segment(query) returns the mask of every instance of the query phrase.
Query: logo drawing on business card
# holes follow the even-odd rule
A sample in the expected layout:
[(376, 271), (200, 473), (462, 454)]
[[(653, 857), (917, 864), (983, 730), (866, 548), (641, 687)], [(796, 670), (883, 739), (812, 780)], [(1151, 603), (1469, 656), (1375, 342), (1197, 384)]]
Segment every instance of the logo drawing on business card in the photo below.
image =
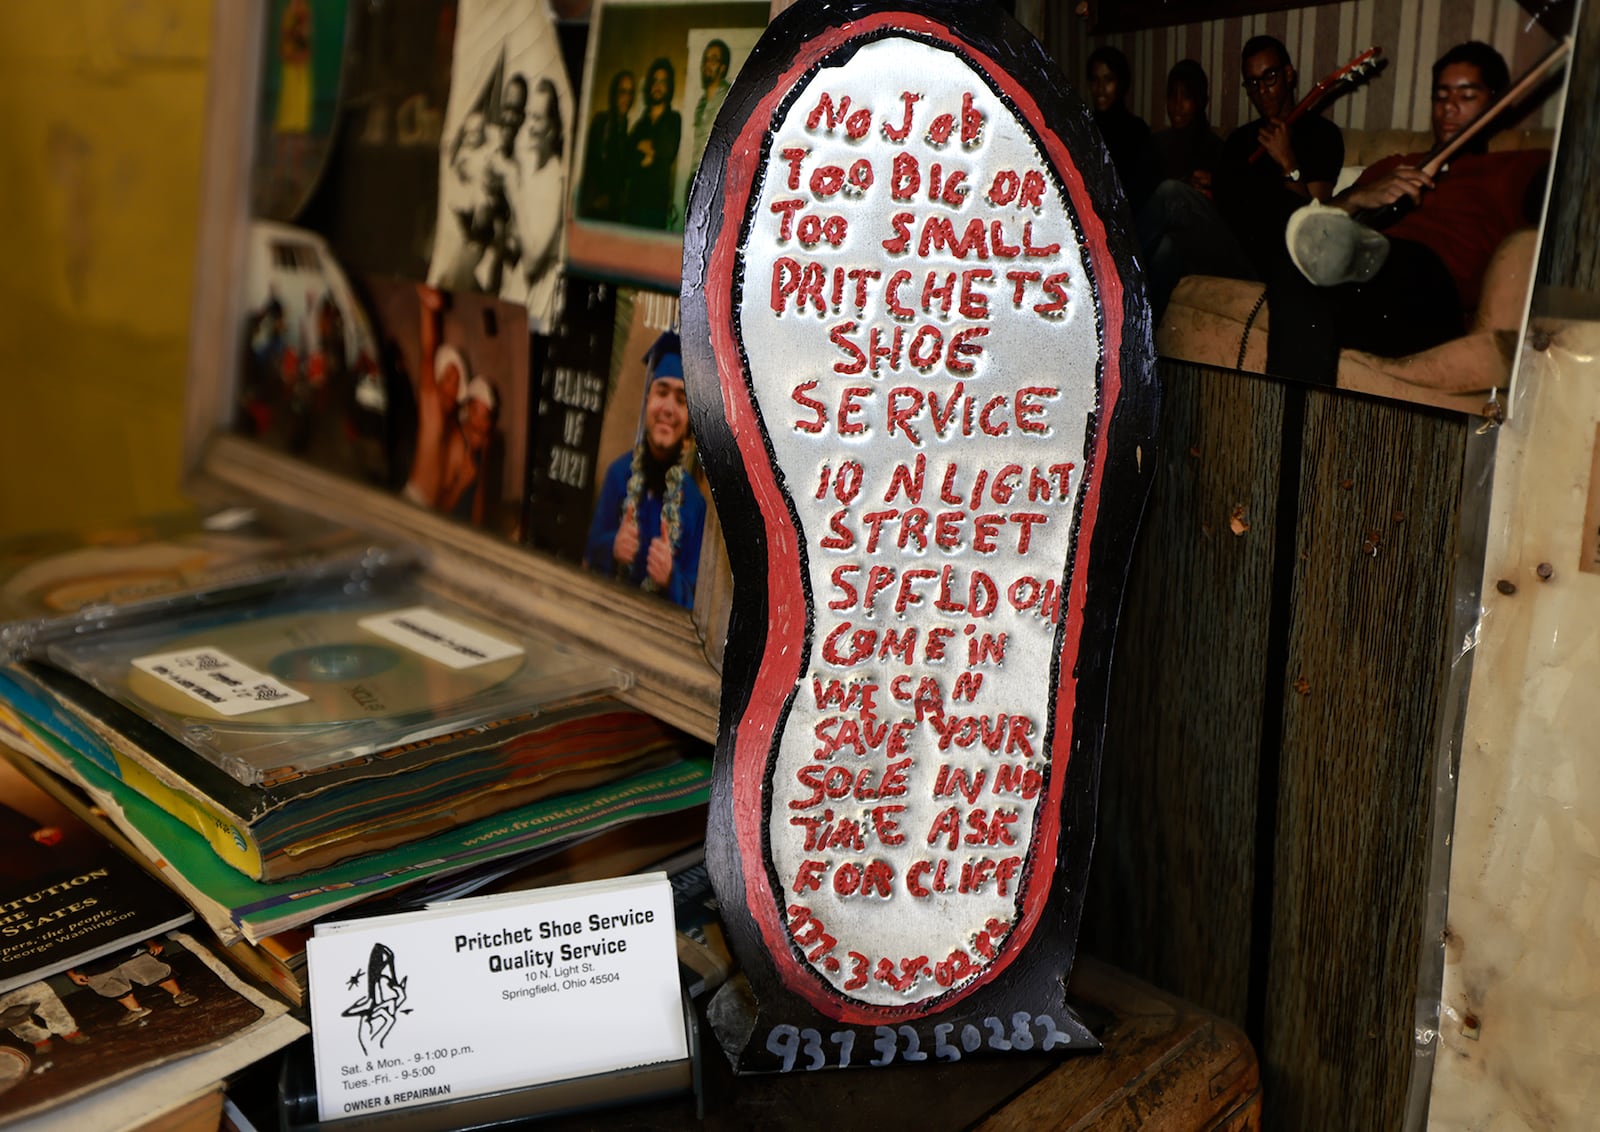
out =
[(394, 951), (381, 942), (375, 942), (372, 948), (365, 968), (357, 971), (347, 980), (346, 989), (354, 989), (364, 980), (366, 993), (341, 1011), (341, 1016), (357, 1019), (357, 1036), (363, 1053), (370, 1054), (369, 1042), (381, 1049), (401, 1014), (408, 1014), (412, 1011), (404, 1008), (409, 976), (402, 978), (397, 973)]

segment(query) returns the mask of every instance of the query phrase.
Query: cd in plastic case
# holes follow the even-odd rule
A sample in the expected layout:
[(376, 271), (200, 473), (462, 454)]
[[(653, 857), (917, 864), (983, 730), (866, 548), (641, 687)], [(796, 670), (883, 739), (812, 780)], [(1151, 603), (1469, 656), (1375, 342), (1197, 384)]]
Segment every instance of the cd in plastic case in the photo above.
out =
[(49, 645), (47, 658), (142, 715), (243, 783), (254, 784), (287, 770), (305, 771), (514, 715), (525, 715), (559, 704), (626, 689), (629, 675), (558, 642), (494, 622), (415, 583), (319, 592), (297, 590), (280, 597)]
[(0, 661), (41, 654), (49, 641), (162, 619), (201, 607), (254, 599), (293, 586), (362, 580), (415, 569), (418, 560), (412, 549), (378, 543), (366, 534), (304, 515), (253, 505), (157, 515), (92, 529), (37, 533), (0, 540)]

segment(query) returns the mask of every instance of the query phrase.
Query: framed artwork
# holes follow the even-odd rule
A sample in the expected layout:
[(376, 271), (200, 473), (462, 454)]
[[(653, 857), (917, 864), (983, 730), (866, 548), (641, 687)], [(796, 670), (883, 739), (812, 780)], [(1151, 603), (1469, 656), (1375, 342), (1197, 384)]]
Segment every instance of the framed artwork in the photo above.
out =
[(688, 184), (729, 85), (767, 21), (767, 0), (600, 0), (593, 8), (580, 116), (584, 125), (577, 149), (568, 240), (571, 269), (590, 275), (676, 290), (681, 269), (682, 239)]
[[(1157, 321), (1157, 348), (1165, 357), (1476, 414), (1501, 412), (1523, 323), (1563, 92), (1567, 41), (1531, 18), (1492, 18), (1500, 9), (1486, 0), (1447, 13), (1411, 0), (1396, 6), (1355, 0), (1341, 7), (1310, 6), (1246, 20), (1208, 7), (1203, 21), (1187, 13), (1170, 28), (1082, 40), (1085, 85), (1104, 94), (1094, 109), (1135, 216)], [(1148, 117), (1152, 169), (1138, 157), (1139, 113)], [(1132, 5), (1178, 16), (1199, 5)]]

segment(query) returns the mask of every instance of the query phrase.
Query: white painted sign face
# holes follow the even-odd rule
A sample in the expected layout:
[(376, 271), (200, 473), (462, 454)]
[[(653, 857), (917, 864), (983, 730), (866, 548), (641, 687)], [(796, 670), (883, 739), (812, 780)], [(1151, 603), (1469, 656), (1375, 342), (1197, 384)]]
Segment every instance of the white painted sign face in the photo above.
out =
[(752, 391), (792, 515), (810, 599), (810, 631), (795, 691), (778, 725), (760, 832), (770, 843), (773, 911), (809, 970), (835, 994), (869, 1007), (904, 1007), (948, 995), (981, 980), (1021, 917), (1030, 869), (1049, 868), (1057, 828), (1040, 817), (1050, 803), (1052, 708), (1056, 703), (1066, 591), (1102, 347), (1087, 265), (1069, 201), (1033, 134), (964, 57), (935, 43), (891, 36), (867, 43), (839, 65), (818, 68), (786, 104), (763, 156), (742, 257), (736, 319)]

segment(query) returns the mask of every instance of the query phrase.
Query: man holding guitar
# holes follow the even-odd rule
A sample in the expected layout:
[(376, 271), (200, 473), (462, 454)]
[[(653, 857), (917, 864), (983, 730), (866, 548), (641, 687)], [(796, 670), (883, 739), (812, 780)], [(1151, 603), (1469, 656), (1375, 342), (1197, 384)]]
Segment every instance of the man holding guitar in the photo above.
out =
[(1242, 84), (1260, 117), (1234, 130), (1222, 146), (1209, 194), (1184, 181), (1163, 181), (1137, 217), (1152, 307), (1158, 319), (1179, 277), (1191, 273), (1264, 280), (1286, 263), (1283, 235), (1288, 216), (1309, 200), (1328, 200), (1343, 160), (1343, 139), (1338, 126), (1312, 112), (1333, 87), (1324, 82), (1299, 106), (1295, 100), (1296, 72), (1284, 43), (1265, 34), (1248, 40), (1241, 53)]
[(1242, 81), (1250, 101), (1261, 117), (1234, 130), (1227, 138), (1218, 165), (1215, 186), (1217, 205), (1261, 277), (1265, 278), (1280, 265), (1284, 257), (1282, 233), (1291, 213), (1311, 200), (1328, 201), (1344, 160), (1342, 131), (1332, 122), (1295, 104), (1296, 73), (1284, 43), (1264, 34), (1248, 40), (1241, 53)]
[[(1479, 41), (1454, 46), (1434, 64), (1431, 123), (1435, 146), (1429, 153), (1394, 156), (1374, 164), (1326, 209), (1306, 209), (1291, 221), (1288, 238), (1297, 266), (1269, 275), (1268, 303), (1271, 314), (1268, 371), (1329, 384), (1335, 379), (1340, 348), (1353, 347), (1386, 357), (1406, 356), (1461, 335), (1477, 306), (1483, 274), (1500, 243), (1516, 229), (1537, 223), (1551, 154), (1546, 148), (1487, 152), (1486, 113), (1510, 87), (1509, 69), (1496, 49)], [(1367, 226), (1388, 224), (1384, 236)]]

